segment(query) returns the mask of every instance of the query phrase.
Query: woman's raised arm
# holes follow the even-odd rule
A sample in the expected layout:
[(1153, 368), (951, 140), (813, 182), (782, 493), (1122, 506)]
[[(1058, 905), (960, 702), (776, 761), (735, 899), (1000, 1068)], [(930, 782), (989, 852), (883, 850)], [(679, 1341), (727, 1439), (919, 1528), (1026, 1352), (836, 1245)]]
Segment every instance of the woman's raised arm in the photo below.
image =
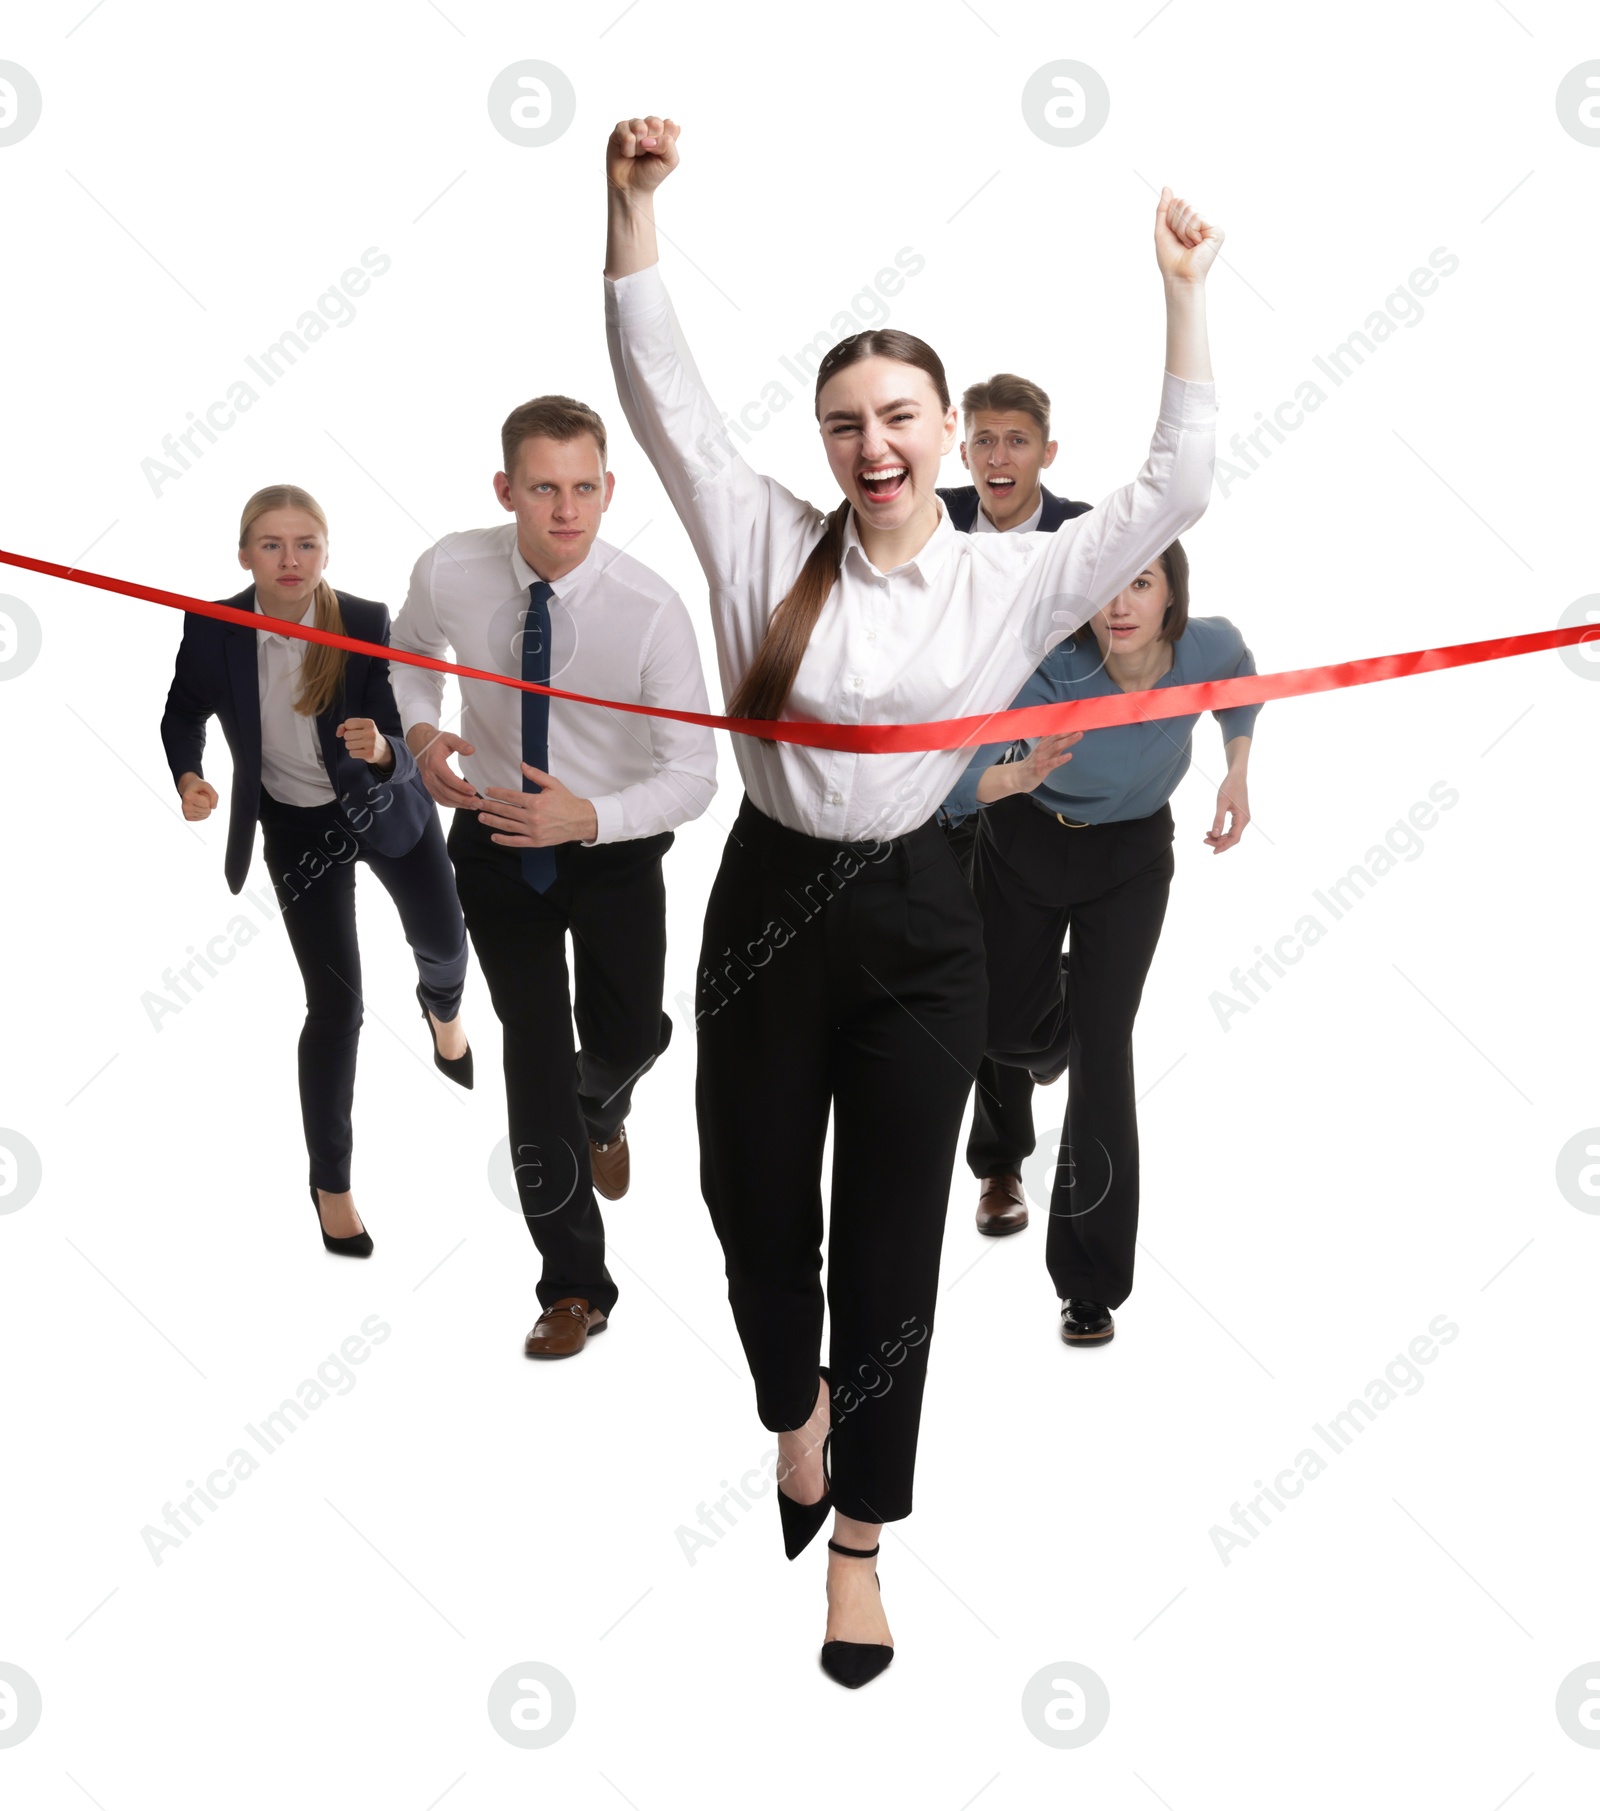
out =
[(608, 237), (605, 275), (607, 338), (621, 405), (631, 430), (654, 466), (695, 548), (713, 591), (713, 603), (728, 609), (732, 587), (753, 586), (745, 600), (758, 619), (745, 627), (757, 630), (786, 589), (823, 524), (820, 512), (752, 469), (740, 454), (690, 355), (658, 269), (654, 192), (678, 164), (677, 123), (655, 116), (618, 122), (607, 145)]
[(1159, 414), (1146, 462), (1134, 480), (1102, 500), (1092, 511), (1063, 523), (1055, 533), (979, 537), (985, 556), (1015, 562), (1022, 568), (1012, 621), (1037, 659), (1112, 599), (1150, 562), (1197, 521), (1209, 502), (1215, 458), (1216, 399), (1212, 382), (1205, 310), (1204, 281), (1223, 240), (1221, 228), (1205, 223), (1191, 206), (1163, 188), (1156, 212), (1155, 248), (1166, 297), (1166, 364)]

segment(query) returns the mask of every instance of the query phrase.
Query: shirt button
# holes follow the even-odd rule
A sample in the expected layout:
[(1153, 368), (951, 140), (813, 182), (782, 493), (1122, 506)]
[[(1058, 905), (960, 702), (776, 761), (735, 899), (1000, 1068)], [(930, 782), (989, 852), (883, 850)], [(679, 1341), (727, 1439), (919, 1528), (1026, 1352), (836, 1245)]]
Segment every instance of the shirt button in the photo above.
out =
[(829, 793), (829, 803), (833, 806), (840, 806), (842, 803), (842, 795), (837, 792)]
[(867, 639), (874, 642), (877, 638), (877, 632), (870, 628), (867, 632)]
[(863, 681), (859, 675), (850, 675), (848, 682), (852, 689), (858, 690), (862, 689)]

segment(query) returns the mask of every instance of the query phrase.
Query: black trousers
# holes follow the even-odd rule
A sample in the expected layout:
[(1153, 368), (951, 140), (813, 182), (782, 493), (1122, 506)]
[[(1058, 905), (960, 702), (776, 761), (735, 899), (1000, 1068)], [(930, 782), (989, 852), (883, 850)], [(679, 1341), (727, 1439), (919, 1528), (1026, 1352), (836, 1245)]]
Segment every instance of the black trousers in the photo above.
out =
[(334, 1194), (349, 1190), (352, 1147), (351, 1117), (359, 1036), (363, 1019), (362, 976), (356, 926), (355, 863), (365, 862), (392, 898), (415, 959), (424, 999), (441, 1022), (459, 1014), (467, 963), (467, 942), (444, 838), (436, 816), (431, 816), (418, 843), (403, 857), (389, 857), (361, 849), (335, 803), (299, 808), (276, 800), (262, 788), (259, 807), (265, 861), (305, 989), (306, 1017), (298, 1045), (299, 1088), (312, 1185)]
[[(986, 1054), (979, 1064), (975, 1079), (972, 1121), (966, 1148), (966, 1161), (973, 1175), (980, 1179), (1007, 1173), (1020, 1174), (1023, 1160), (1034, 1152), (1036, 1138), (1032, 1110), (1034, 1085), (1026, 1067), (998, 1064)], [(970, 884), (983, 813), (979, 812), (942, 825), (953, 854)]]
[[(519, 848), (497, 844), (475, 811), (456, 810), (447, 842), (466, 925), (503, 1031), (503, 1058), (511, 1151), (522, 1213), (543, 1262), (537, 1295), (542, 1308), (576, 1295), (609, 1316), (618, 1292), (605, 1264), (604, 1226), (592, 1185), (588, 1141), (607, 1142), (626, 1118), (637, 1081), (671, 1040), (671, 1021), (662, 1011), (666, 934), (662, 858), (674, 840), (671, 833), (590, 847), (570, 842), (555, 847), (557, 878), (545, 894), (523, 881)], [(574, 949), (570, 989), (567, 939)]]
[[(1116, 1307), (1131, 1293), (1139, 1206), (1139, 1156), (1131, 1036), (1146, 976), (1159, 939), (1174, 868), (1170, 806), (1141, 819), (1071, 829), (1020, 794), (985, 809), (974, 864), (974, 889), (983, 919), (989, 992), (988, 1055), (1002, 1065), (1047, 1070), (1067, 1059), (1068, 1099), (1053, 1182), (1045, 1259), (1057, 1294)], [(1070, 956), (1063, 966), (1061, 947), (1070, 934)]]
[(833, 1145), (826, 1298), (834, 1433), (829, 1463), (838, 1510), (869, 1523), (909, 1515), (918, 1431), (935, 1308), (942, 1236), (960, 1121), (985, 1034), (985, 989), (979, 918), (971, 890), (934, 823), (890, 841), (840, 846), (783, 828), (744, 800), (709, 897), (697, 984), (697, 1100), (703, 1193), (724, 1252), (730, 1302), (754, 1381), (759, 1419), (774, 1432), (802, 1427), (815, 1405), (824, 1316), (822, 1163), (831, 1110)]

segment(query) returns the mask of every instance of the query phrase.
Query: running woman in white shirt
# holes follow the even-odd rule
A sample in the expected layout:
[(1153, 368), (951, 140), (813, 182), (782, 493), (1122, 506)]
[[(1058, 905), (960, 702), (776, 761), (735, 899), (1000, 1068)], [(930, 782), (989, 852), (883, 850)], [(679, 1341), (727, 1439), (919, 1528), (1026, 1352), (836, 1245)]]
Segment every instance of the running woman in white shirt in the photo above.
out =
[[(969, 758), (963, 750), (861, 756), (741, 736), (734, 743), (746, 794), (708, 903), (697, 992), (697, 1098), (703, 1191), (725, 1254), (730, 1301), (755, 1384), (759, 1419), (779, 1436), (779, 1503), (791, 1558), (834, 1510), (823, 1667), (848, 1687), (880, 1674), (894, 1652), (869, 1559), (883, 1524), (910, 1514), (917, 1433), (956, 1140), (984, 1037), (986, 994), (981, 929), (972, 893), (933, 818)], [(840, 500), (827, 515), (751, 469), (734, 447), (690, 357), (658, 271), (653, 192), (678, 164), (677, 124), (653, 116), (619, 122), (608, 143), (607, 335), (623, 408), (687, 529), (708, 579), (720, 673), (730, 715), (868, 724), (946, 719), (1003, 710), (1045, 653), (1108, 602), (1204, 511), (1212, 482), (1215, 407), (1205, 327), (1203, 282), (1223, 235), (1163, 189), (1154, 237), (1167, 300), (1166, 378), (1149, 457), (1136, 479), (1054, 533), (969, 536), (953, 530), (934, 490), (959, 423), (937, 355), (900, 330), (871, 329), (835, 346), (817, 367), (816, 416)], [(828, 1276), (830, 1366), (822, 1371), (822, 1154), (831, 1111), (834, 1141)]]

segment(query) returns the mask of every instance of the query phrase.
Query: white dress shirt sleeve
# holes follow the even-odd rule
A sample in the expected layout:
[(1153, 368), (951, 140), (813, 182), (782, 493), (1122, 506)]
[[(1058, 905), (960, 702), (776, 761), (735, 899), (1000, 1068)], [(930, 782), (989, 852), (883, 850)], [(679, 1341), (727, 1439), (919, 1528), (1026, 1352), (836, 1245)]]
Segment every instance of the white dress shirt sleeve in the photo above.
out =
[[(443, 659), (449, 656), (451, 645), (440, 626), (433, 593), (433, 573), (438, 549), (434, 546), (415, 562), (405, 602), (392, 625), (391, 647)], [(445, 674), (395, 661), (390, 667), (391, 685), (406, 734), (419, 722), (438, 727), (442, 716)]]
[[(650, 459), (691, 540), (709, 582), (719, 635), (731, 627), (740, 650), (753, 650), (783, 592), (772, 593), (769, 581), (786, 574), (791, 580), (823, 530), (824, 515), (773, 480), (755, 472), (737, 450), (722, 417), (705, 388), (675, 316), (657, 264), (605, 283), (607, 338), (621, 405), (633, 434)], [(749, 616), (747, 621), (728, 622), (728, 614)]]
[(987, 536), (979, 545), (1013, 561), (1019, 569), (1013, 621), (1023, 642), (1039, 658), (1112, 600), (1152, 561), (1204, 514), (1210, 495), (1215, 457), (1216, 392), (1214, 384), (1183, 380), (1165, 373), (1158, 419), (1145, 464), (1133, 481), (1110, 494), (1091, 511), (1062, 523), (1056, 532)]
[[(716, 753), (714, 735), (709, 728), (629, 713), (614, 713), (611, 720), (618, 735), (628, 735), (649, 746), (654, 770), (650, 777), (591, 799), (599, 827), (594, 842), (605, 843), (661, 834), (703, 814), (716, 790)], [(639, 702), (652, 706), (705, 713), (709, 710), (704, 679), (691, 620), (682, 601), (675, 596), (658, 610), (641, 652)]]

